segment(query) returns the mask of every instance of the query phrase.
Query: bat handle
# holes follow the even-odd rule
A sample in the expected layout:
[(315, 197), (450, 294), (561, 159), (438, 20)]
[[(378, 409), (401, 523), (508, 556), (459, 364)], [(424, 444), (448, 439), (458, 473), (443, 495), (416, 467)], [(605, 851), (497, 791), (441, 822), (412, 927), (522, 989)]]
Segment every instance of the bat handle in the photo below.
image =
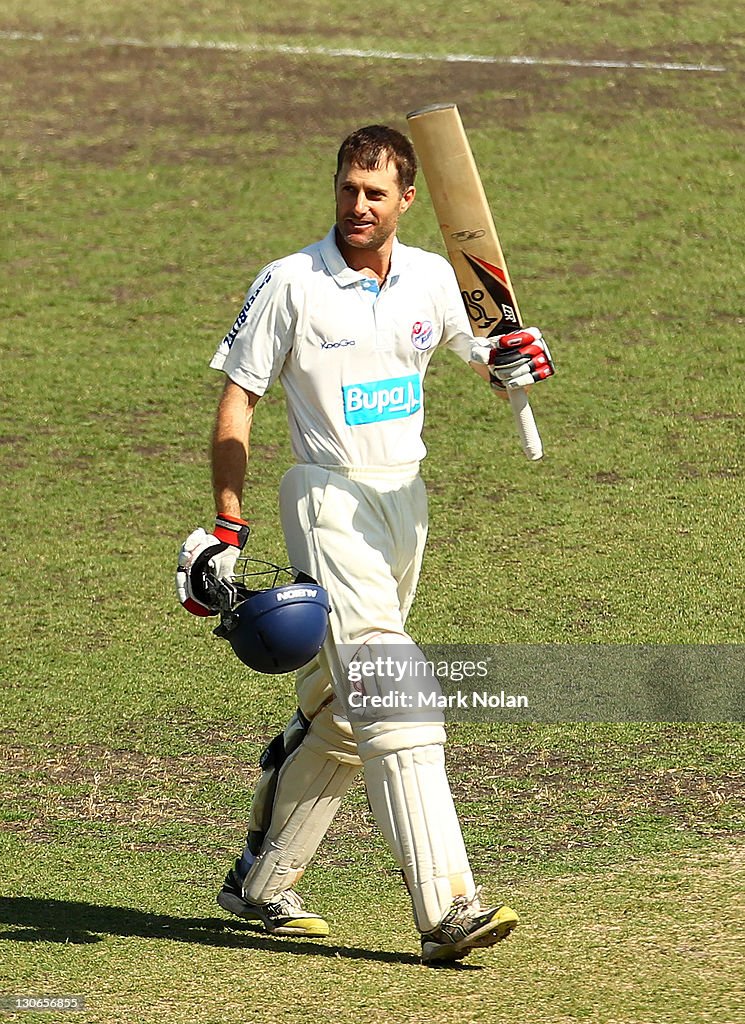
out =
[(526, 391), (522, 389), (508, 390), (508, 397), (511, 405), (524, 454), (530, 461), (537, 461), (543, 457), (543, 447)]

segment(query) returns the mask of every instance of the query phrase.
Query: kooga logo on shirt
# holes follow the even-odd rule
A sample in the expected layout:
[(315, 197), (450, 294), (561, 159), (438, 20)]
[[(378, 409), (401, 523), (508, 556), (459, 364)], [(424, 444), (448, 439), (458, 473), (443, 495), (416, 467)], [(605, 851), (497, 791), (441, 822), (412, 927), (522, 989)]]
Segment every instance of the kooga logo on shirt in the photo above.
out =
[(419, 374), (412, 375), (371, 382), (342, 386), (345, 420), (348, 425), (360, 425), (407, 417), (418, 412), (422, 404), (422, 389)]

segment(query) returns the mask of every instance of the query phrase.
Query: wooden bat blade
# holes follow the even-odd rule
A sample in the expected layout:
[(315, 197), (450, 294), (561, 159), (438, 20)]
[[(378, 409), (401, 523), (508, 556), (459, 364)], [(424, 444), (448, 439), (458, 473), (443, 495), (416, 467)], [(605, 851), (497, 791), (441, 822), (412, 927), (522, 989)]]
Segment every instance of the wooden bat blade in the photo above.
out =
[[(452, 103), (421, 108), (407, 115), (410, 132), (428, 188), (449, 258), (453, 266), (474, 336), (483, 337), (506, 333), (523, 325), (507, 267), (484, 189), (457, 106)], [(541, 441), (525, 392), (508, 392), (524, 452), (530, 460), (540, 459), (543, 453)]]
[(474, 331), (479, 336), (505, 332), (521, 327), (520, 315), (506, 263), (479, 173), (457, 107), (452, 104), (426, 108), (408, 114), (409, 128), (429, 190), (449, 258), (455, 270)]

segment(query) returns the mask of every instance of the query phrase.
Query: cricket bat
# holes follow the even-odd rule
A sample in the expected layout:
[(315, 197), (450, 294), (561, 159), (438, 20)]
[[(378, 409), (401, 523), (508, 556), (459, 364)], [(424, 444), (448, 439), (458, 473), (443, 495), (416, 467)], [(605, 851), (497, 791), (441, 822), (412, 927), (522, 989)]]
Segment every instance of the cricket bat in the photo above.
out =
[[(474, 335), (482, 338), (507, 333), (522, 327), (520, 313), (491, 212), (457, 106), (453, 104), (438, 104), (411, 112), (407, 116), (412, 139), (430, 194), (451, 264), (455, 272)], [(525, 456), (533, 462), (543, 456), (542, 444), (525, 390), (520, 389), (507, 391)]]

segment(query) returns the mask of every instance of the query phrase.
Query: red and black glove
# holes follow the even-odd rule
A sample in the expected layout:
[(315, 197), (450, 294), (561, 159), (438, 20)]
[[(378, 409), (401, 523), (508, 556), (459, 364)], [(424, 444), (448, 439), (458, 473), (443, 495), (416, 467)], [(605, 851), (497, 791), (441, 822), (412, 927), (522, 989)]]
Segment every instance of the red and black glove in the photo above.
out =
[(230, 581), (237, 560), (248, 538), (250, 530), (248, 523), (242, 519), (223, 513), (217, 515), (213, 534), (208, 534), (201, 526), (191, 533), (180, 549), (176, 574), (176, 590), (180, 602), (192, 615), (207, 616), (217, 614), (219, 610), (210, 594), (204, 575), (208, 572), (218, 579)]
[(538, 328), (526, 328), (488, 339), (488, 343), (492, 346), (488, 355), (488, 366), (492, 385), (497, 388), (510, 390), (525, 387), (548, 378), (556, 372), (547, 344)]

